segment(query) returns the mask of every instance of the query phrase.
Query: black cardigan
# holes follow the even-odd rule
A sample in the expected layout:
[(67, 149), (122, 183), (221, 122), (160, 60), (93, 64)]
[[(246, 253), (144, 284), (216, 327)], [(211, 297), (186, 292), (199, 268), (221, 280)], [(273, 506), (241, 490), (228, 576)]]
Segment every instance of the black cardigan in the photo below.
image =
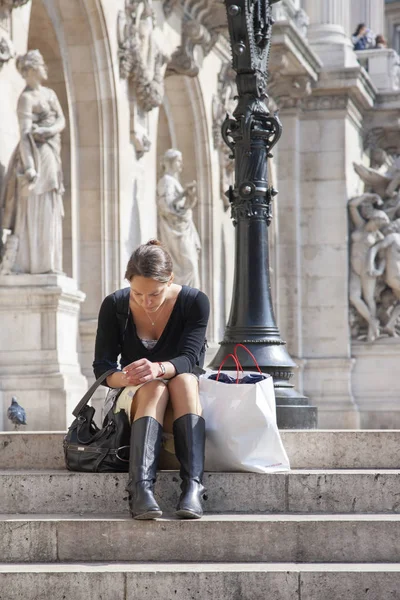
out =
[[(205, 348), (205, 338), (210, 309), (208, 297), (199, 290), (194, 299), (189, 286), (183, 286), (179, 294), (169, 319), (157, 343), (153, 349), (146, 349), (143, 345), (137, 334), (131, 311), (129, 310), (127, 321), (125, 316), (126, 329), (123, 338), (121, 332), (121, 314), (118, 315), (117, 300), (117, 295), (129, 295), (129, 288), (112, 293), (104, 299), (99, 312), (93, 367), (96, 379), (110, 368), (118, 369), (118, 356), (121, 355), (120, 362), (121, 368), (141, 358), (146, 358), (153, 362), (171, 362), (174, 366), (177, 374), (192, 372)], [(127, 305), (129, 301), (126, 297)]]

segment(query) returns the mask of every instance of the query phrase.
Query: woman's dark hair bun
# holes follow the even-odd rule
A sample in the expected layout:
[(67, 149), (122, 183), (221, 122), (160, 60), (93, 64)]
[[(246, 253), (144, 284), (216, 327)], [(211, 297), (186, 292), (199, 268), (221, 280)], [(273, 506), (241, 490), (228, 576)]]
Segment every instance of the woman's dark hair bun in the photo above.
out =
[(156, 239), (152, 239), (135, 249), (129, 260), (125, 275), (126, 279), (130, 281), (135, 276), (140, 276), (157, 280), (163, 283), (170, 281), (173, 268), (171, 256), (161, 242)]

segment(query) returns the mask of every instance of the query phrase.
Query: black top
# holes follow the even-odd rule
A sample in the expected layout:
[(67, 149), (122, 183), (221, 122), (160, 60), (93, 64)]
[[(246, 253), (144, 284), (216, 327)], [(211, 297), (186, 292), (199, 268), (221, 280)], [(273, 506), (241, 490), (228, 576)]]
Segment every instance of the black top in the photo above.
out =
[[(146, 349), (137, 334), (131, 311), (129, 309), (129, 296), (130, 288), (116, 291), (105, 298), (99, 312), (93, 367), (96, 379), (106, 371), (112, 368), (118, 368), (118, 356), (121, 355), (120, 362), (121, 368), (141, 358), (146, 358), (153, 362), (171, 362), (174, 366), (177, 374), (192, 372), (205, 348), (205, 338), (210, 309), (208, 297), (202, 292), (186, 286), (182, 286), (168, 321), (157, 343), (153, 349)], [(121, 328), (121, 314), (121, 298), (125, 299), (127, 307), (127, 314), (123, 315), (123, 322)]]

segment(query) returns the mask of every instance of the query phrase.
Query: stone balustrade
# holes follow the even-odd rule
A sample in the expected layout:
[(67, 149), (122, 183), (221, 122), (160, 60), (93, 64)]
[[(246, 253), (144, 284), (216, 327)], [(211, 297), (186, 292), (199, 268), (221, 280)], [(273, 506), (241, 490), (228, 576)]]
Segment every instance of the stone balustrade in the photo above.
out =
[(365, 69), (379, 92), (395, 91), (400, 89), (400, 55), (393, 49), (382, 49), (376, 48), (374, 49), (357, 51), (356, 54), (359, 62)]

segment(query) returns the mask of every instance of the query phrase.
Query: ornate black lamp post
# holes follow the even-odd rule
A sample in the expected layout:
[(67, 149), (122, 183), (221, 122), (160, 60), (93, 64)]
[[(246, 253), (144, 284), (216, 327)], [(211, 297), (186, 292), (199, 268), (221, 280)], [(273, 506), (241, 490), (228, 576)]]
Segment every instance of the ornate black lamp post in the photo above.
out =
[[(233, 298), (230, 315), (221, 347), (212, 362), (213, 367), (218, 366), (226, 354), (232, 352), (236, 343), (244, 343), (255, 356), (262, 370), (271, 374), (274, 379), (276, 396), (278, 425), (283, 428), (316, 428), (317, 409), (308, 405), (307, 399), (296, 391), (290, 383), (295, 365), (287, 351), (276, 324), (272, 304), (269, 273), (268, 227), (272, 218), (271, 203), (277, 191), (268, 184), (267, 161), (282, 132), (282, 125), (277, 115), (272, 115), (267, 107), (267, 68), (271, 42), (272, 23), (271, 5), (280, 0), (225, 0), (233, 58), (233, 69), (237, 72), (238, 103), (232, 118), (226, 117), (222, 127), (223, 138), (231, 150), (235, 163), (235, 186), (229, 190), (233, 222), (236, 229), (236, 248)], [(251, 357), (245, 355), (242, 364), (246, 367), (252, 367)]]

